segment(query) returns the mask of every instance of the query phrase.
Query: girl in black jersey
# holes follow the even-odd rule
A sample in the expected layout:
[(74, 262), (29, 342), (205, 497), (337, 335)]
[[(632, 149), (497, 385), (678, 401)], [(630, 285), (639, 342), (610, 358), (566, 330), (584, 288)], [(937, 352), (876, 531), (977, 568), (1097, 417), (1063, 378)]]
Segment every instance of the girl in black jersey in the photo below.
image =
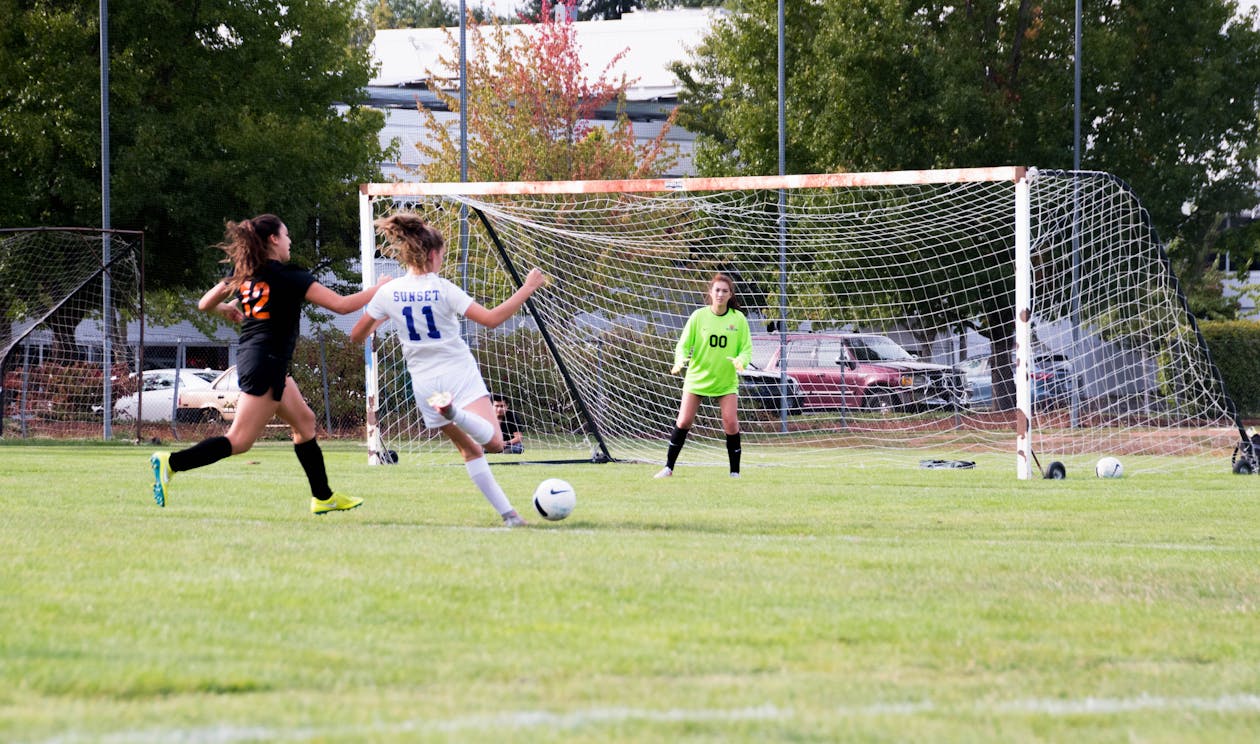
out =
[(159, 506), (165, 506), (173, 473), (194, 469), (249, 450), (272, 418), (278, 416), (291, 427), (295, 453), (307, 476), (312, 491), (311, 510), (315, 515), (358, 507), (363, 499), (334, 493), (328, 485), (323, 456), (316, 439), (315, 416), (288, 371), (299, 333), (300, 310), (305, 300), (342, 315), (361, 309), (390, 277), (383, 277), (376, 286), (344, 297), (318, 283), (310, 272), (288, 264), (291, 242), (286, 225), (275, 215), (265, 214), (237, 223), (227, 222), (225, 241), (221, 245), (234, 269), (233, 274), (205, 293), (198, 303), (199, 310), (242, 324), (236, 362), (241, 391), (234, 420), (225, 436), (211, 437), (188, 449), (172, 453), (156, 452), (150, 458), (154, 479), (153, 496)]

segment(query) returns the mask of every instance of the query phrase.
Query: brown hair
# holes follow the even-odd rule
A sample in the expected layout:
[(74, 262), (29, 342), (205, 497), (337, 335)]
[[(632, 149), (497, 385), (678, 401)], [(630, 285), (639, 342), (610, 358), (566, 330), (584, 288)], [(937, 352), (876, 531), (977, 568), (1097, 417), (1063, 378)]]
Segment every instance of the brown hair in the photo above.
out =
[(383, 256), (397, 260), (407, 266), (425, 271), (429, 270), (432, 254), (442, 249), (445, 245), (445, 240), (440, 232), (415, 213), (399, 212), (376, 220), (374, 224), (378, 232), (388, 240), (389, 244), (380, 251)]
[(233, 274), (228, 281), (229, 286), (235, 290), (246, 279), (255, 275), (259, 269), (269, 258), (269, 241), (271, 237), (279, 234), (284, 225), (280, 218), (272, 214), (264, 214), (239, 222), (227, 222), (224, 241), (217, 246), (228, 255), (223, 262), (232, 264), (234, 269)]
[(712, 303), (712, 298), (710, 294), (710, 290), (715, 283), (721, 282), (726, 284), (730, 290), (731, 293), (726, 305), (730, 309), (740, 310), (741, 308), (738, 298), (735, 283), (728, 275), (718, 272), (713, 275), (708, 284), (704, 293), (704, 296), (707, 303)]

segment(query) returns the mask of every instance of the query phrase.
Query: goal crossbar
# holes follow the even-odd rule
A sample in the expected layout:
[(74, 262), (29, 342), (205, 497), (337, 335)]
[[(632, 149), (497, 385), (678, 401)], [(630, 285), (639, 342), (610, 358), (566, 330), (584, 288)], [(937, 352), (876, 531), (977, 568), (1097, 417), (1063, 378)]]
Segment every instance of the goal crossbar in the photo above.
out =
[(696, 178), (553, 181), (370, 183), (359, 186), (361, 194), (368, 197), (389, 196), (463, 196), (675, 192), (734, 191), (821, 188), (842, 188), (978, 182), (1018, 181), (1025, 176), (1026, 168), (1022, 166), (852, 173)]

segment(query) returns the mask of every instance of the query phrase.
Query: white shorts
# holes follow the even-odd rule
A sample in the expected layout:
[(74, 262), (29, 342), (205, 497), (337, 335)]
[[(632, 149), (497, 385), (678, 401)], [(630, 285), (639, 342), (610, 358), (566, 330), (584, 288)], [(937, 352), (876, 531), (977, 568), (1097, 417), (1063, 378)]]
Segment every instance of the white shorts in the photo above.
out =
[(463, 408), (481, 398), (490, 396), (481, 375), (475, 364), (469, 369), (449, 369), (439, 374), (430, 374), (420, 377), (412, 374), (412, 386), (417, 406), (421, 412), (426, 427), (430, 429), (438, 429), (450, 422), (425, 402), (429, 396), (436, 392), (449, 392), (453, 394), (453, 402), (456, 407)]

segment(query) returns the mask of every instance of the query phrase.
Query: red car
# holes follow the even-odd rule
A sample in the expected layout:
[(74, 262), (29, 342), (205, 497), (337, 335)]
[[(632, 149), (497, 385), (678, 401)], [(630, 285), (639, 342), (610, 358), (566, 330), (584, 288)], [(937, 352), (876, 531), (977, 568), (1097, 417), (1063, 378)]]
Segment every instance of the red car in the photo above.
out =
[[(920, 361), (886, 335), (853, 333), (809, 334), (793, 333), (786, 336), (786, 367), (788, 375), (799, 383), (802, 396), (802, 408), (809, 409), (862, 408), (875, 410), (952, 408), (966, 405), (967, 387), (964, 375), (952, 366)], [(778, 372), (780, 366), (780, 337), (776, 334), (754, 334), (753, 339), (753, 363), (761, 369)]]

